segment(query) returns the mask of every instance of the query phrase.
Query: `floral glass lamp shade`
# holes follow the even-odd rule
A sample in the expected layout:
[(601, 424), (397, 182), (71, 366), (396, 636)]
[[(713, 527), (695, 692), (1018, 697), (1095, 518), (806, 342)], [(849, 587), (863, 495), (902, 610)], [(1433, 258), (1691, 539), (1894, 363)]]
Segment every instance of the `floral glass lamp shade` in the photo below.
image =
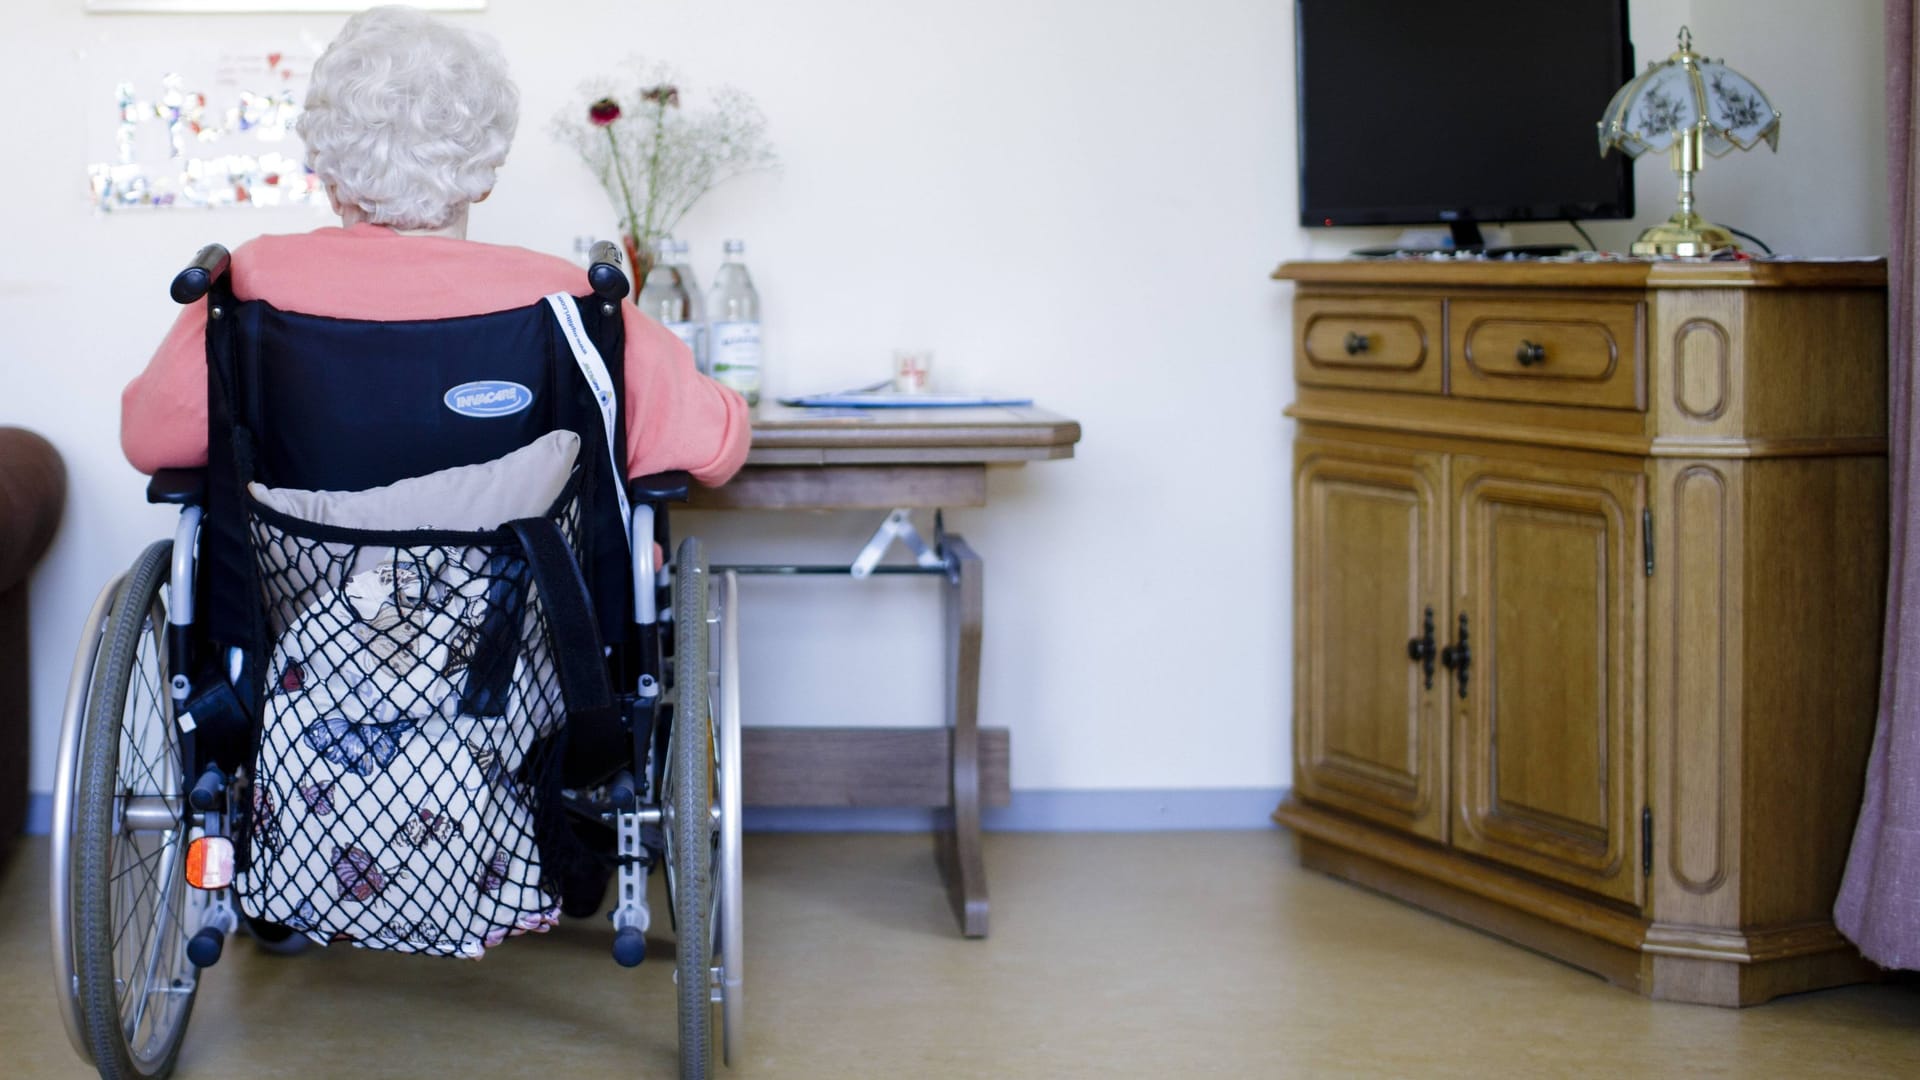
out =
[(1622, 87), (1614, 96), (1598, 124), (1600, 154), (1613, 147), (1634, 158), (1649, 151), (1668, 150), (1681, 183), (1677, 210), (1667, 221), (1643, 232), (1630, 248), (1635, 255), (1701, 256), (1736, 247), (1731, 232), (1700, 217), (1694, 209), (1693, 177), (1703, 166), (1702, 152), (1720, 158), (1735, 149), (1750, 150), (1763, 141), (1777, 151), (1780, 115), (1754, 83), (1720, 62), (1707, 59), (1692, 50), (1689, 29), (1681, 27), (1677, 51)]

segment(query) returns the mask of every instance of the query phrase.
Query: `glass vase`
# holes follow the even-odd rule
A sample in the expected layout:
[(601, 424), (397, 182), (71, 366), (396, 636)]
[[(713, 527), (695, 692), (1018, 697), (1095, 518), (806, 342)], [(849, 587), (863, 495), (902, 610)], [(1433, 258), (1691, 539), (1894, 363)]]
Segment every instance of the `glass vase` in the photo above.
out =
[(622, 234), (621, 240), (628, 260), (629, 276), (635, 296), (653, 267), (654, 261), (650, 245), (642, 243), (631, 234)]

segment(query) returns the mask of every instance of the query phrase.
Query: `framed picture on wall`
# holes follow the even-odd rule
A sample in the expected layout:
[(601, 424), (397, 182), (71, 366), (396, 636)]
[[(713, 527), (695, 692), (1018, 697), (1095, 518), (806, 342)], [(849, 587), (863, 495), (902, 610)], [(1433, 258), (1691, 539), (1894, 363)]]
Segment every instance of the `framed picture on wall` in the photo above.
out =
[[(375, 6), (381, 0), (84, 0), (87, 13), (146, 13), (169, 14), (248, 13), (315, 13), (356, 12)], [(479, 11), (487, 9), (487, 0), (410, 0), (413, 6), (431, 10), (452, 11)]]

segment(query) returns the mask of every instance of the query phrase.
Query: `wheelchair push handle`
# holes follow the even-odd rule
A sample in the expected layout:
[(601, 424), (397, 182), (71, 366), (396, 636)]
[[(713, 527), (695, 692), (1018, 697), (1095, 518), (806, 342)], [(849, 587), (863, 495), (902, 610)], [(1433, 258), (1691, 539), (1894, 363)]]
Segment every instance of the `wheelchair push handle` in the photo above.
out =
[(590, 286), (597, 297), (608, 303), (616, 303), (628, 295), (630, 282), (622, 269), (622, 257), (619, 247), (610, 241), (601, 240), (593, 244), (590, 250), (588, 277)]
[(221, 244), (209, 244), (201, 249), (189, 264), (174, 277), (170, 290), (171, 299), (182, 305), (193, 303), (207, 294), (216, 280), (227, 273), (230, 261), (229, 251)]

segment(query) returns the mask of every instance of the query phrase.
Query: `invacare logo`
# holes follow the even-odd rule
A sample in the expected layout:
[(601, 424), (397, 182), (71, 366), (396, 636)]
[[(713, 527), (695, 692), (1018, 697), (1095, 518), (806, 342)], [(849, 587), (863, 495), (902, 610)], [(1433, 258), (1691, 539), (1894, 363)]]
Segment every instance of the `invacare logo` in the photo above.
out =
[(533, 402), (533, 394), (526, 386), (513, 382), (488, 380), (465, 383), (448, 390), (442, 399), (447, 408), (461, 415), (477, 418), (490, 418), (510, 415), (526, 409)]

